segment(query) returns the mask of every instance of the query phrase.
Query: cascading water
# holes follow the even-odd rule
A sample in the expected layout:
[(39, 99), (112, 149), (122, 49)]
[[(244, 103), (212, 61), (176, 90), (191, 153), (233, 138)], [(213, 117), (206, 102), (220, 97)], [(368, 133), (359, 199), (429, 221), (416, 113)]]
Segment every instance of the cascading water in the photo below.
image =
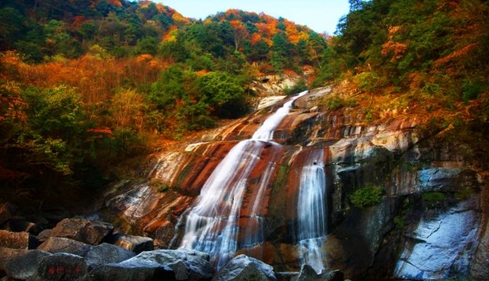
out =
[(299, 243), (302, 249), (307, 248), (306, 252), (302, 255), (302, 263), (310, 265), (317, 273), (321, 273), (325, 269), (323, 260), (322, 249), (323, 241), (327, 233), (326, 191), (326, 181), (324, 169), (324, 162), (323, 158), (324, 152), (322, 149), (317, 149), (310, 152), (301, 173), (299, 194), (298, 203), (298, 233)]
[[(247, 180), (260, 159), (261, 154), (265, 146), (272, 145), (277, 146), (279, 145), (269, 141), (273, 138), (273, 131), (288, 114), (293, 102), (301, 96), (307, 93), (305, 90), (287, 102), (264, 122), (249, 140), (242, 141), (235, 145), (215, 169), (204, 185), (198, 198), (186, 217), (185, 233), (180, 248), (194, 249), (208, 253), (218, 269), (225, 265), (238, 248), (237, 236), (240, 230), (238, 222), (244, 194), (246, 190)], [(267, 168), (261, 178), (258, 193), (263, 192), (269, 180), (273, 168)], [(258, 217), (252, 212), (257, 212), (253, 206), (251, 217)], [(261, 199), (262, 195), (258, 194), (257, 200)], [(255, 201), (255, 205), (259, 207), (260, 203)], [(246, 241), (251, 244), (257, 241)], [(260, 238), (256, 236), (255, 240)]]

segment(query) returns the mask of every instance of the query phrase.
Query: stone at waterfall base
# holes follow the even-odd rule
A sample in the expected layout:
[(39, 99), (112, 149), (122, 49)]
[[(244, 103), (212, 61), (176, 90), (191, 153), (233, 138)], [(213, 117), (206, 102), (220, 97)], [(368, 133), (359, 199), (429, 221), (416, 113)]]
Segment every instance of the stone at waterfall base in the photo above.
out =
[(277, 279), (271, 266), (264, 263), (254, 258), (249, 257), (245, 255), (238, 255), (230, 261), (220, 270), (217, 273), (213, 278), (212, 281), (228, 281), (232, 280), (237, 281), (276, 281)]

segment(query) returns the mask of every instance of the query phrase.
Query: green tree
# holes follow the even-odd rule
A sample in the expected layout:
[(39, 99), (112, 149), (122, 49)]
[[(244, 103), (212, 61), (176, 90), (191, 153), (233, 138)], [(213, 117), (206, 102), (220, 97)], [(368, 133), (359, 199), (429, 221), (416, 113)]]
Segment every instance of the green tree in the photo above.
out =
[(157, 38), (153, 37), (146, 37), (138, 41), (137, 46), (136, 45), (137, 53), (138, 54), (150, 54), (154, 56), (157, 53), (158, 49), (158, 42)]
[(149, 100), (155, 104), (157, 108), (161, 110), (169, 106), (172, 107), (174, 106), (177, 99), (181, 99), (185, 96), (184, 85), (183, 71), (179, 66), (173, 65), (162, 72), (160, 79), (151, 86), (151, 91), (149, 96)]
[(210, 72), (200, 77), (198, 81), (199, 88), (203, 95), (203, 99), (214, 109), (217, 116), (221, 118), (235, 118), (240, 116), (248, 111), (248, 106), (244, 95), (245, 91), (238, 79), (225, 72)]

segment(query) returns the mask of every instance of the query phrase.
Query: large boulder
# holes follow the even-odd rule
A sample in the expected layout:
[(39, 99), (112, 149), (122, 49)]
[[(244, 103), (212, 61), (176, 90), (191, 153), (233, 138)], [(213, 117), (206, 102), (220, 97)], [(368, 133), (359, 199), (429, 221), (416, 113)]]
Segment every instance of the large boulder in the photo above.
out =
[[(88, 265), (82, 257), (76, 255), (64, 253), (58, 253), (52, 255), (46, 256), (42, 258), (37, 269), (34, 274), (29, 280), (32, 281), (43, 281), (47, 280), (54, 281), (68, 281), (83, 280), (88, 272)], [(117, 278), (112, 280), (118, 280)]]
[(52, 253), (69, 253), (81, 256), (85, 256), (93, 246), (85, 243), (70, 239), (61, 237), (50, 237), (40, 245), (37, 249)]
[(27, 232), (13, 232), (4, 230), (0, 230), (0, 247), (12, 248), (17, 249), (32, 249), (36, 247), (38, 242), (36, 238)]
[(116, 264), (109, 264), (94, 268), (85, 278), (86, 281), (128, 281), (138, 280), (139, 281), (160, 281), (158, 280), (173, 281), (175, 280), (175, 274), (172, 269), (167, 266), (155, 262), (147, 261), (142, 262), (142, 261), (134, 259), (129, 259), (129, 260)]
[(200, 280), (210, 280), (214, 272), (213, 268), (209, 261), (209, 257), (207, 254), (195, 251), (179, 250), (157, 250), (151, 251), (143, 252), (130, 260), (130, 262), (138, 262), (142, 263), (153, 262), (167, 266), (175, 273), (175, 280), (181, 280), (197, 281)]
[(272, 266), (266, 264), (261, 261), (254, 258), (243, 255), (238, 255), (230, 261), (213, 277), (212, 281), (228, 281), (232, 280), (237, 281), (273, 281), (277, 280)]
[(114, 227), (107, 223), (99, 221), (92, 221), (85, 219), (70, 218), (68, 219), (64, 219), (57, 224), (55, 228), (53, 228), (51, 234), (52, 236), (69, 238), (72, 239), (89, 244), (94, 245), (101, 243), (101, 241), (114, 231)]
[(91, 247), (87, 253), (86, 252), (85, 258), (86, 262), (90, 265), (96, 265), (112, 263), (118, 263), (126, 260), (131, 258), (135, 256), (135, 253), (114, 245), (106, 243), (101, 244), (96, 246)]
[(111, 243), (127, 250), (133, 251), (137, 254), (146, 251), (150, 251), (154, 249), (154, 244), (152, 239), (148, 237), (137, 236), (122, 234), (115, 234), (110, 240)]
[(52, 255), (46, 252), (37, 250), (29, 250), (19, 255), (12, 257), (7, 263), (5, 267), (5, 271), (7, 275), (12, 278), (17, 279), (24, 280), (34, 275), (37, 271), (40, 263), (42, 259), (46, 257)]

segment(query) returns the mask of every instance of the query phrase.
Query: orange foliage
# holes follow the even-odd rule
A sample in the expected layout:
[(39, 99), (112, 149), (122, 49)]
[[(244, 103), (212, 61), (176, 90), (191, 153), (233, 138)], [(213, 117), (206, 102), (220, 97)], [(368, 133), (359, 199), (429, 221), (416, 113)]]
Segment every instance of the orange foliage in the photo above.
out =
[(400, 30), (400, 26), (391, 26), (393, 27), (389, 27), (388, 34), (388, 41), (382, 45), (382, 49), (381, 53), (383, 56), (387, 56), (392, 55), (390, 62), (395, 62), (401, 59), (404, 55), (407, 49), (407, 45), (399, 42), (395, 42), (394, 39), (394, 35)]
[(164, 13), (166, 10), (165, 6), (161, 3), (157, 3), (156, 6), (157, 9), (160, 14)]
[(454, 51), (448, 55), (439, 59), (435, 61), (435, 67), (438, 67), (451, 61), (459, 59), (467, 55), (479, 45), (478, 43), (472, 43), (460, 49)]
[(118, 7), (122, 7), (121, 1), (119, 0), (107, 0), (107, 2), (113, 5)]
[(284, 74), (287, 76), (292, 77), (296, 77), (298, 76), (296, 72), (290, 69), (284, 69)]
[(74, 29), (78, 29), (78, 27), (82, 24), (88, 20), (83, 16), (75, 16), (72, 25), (71, 23), (71, 28)]
[(176, 12), (172, 15), (172, 19), (176, 22), (182, 22), (188, 24), (190, 23), (189, 19), (180, 14), (181, 13)]
[(230, 23), (232, 27), (236, 29), (239, 28), (244, 27), (244, 25), (241, 21), (237, 20), (231, 20)]
[(178, 28), (176, 25), (173, 25), (169, 27), (168, 31), (164, 34), (163, 39), (163, 41), (176, 41), (176, 36)]
[(93, 134), (92, 138), (99, 138), (108, 137), (112, 139), (113, 139), (113, 134), (112, 130), (108, 127), (104, 127), (102, 128), (91, 128), (86, 131), (92, 134)]
[(251, 40), (251, 44), (254, 45), (261, 40), (261, 35), (257, 33), (254, 33), (252, 36)]
[(208, 73), (208, 71), (204, 69), (201, 70), (196, 72), (195, 74), (199, 77), (204, 75)]
[(300, 39), (308, 39), (303, 37), (304, 33), (305, 32), (299, 32), (295, 23), (288, 20), (284, 19), (284, 23), (286, 27), (286, 33), (291, 43), (296, 44), (298, 43)]
[[(148, 8), (149, 4), (150, 4), (153, 2), (149, 0), (139, 0), (139, 2), (138, 2), (140, 6), (140, 7), (144, 8)], [(120, 0), (116, 0), (114, 1), (118, 1)]]
[(228, 9), (225, 13), (225, 15), (234, 15), (239, 16), (240, 14), (240, 10), (236, 9)]
[[(23, 63), (15, 53), (10, 52), (0, 57), (0, 60), (3, 65), (16, 69), (21, 83), (26, 85), (30, 85), (43, 88), (51, 88), (62, 84), (77, 88), (78, 93), (82, 95), (84, 104), (88, 106), (96, 104), (102, 104), (113, 97), (113, 91), (126, 85), (150, 84), (156, 81), (162, 69), (168, 66), (169, 62), (157, 59), (149, 55), (142, 55), (135, 58), (119, 59), (110, 58), (104, 59), (100, 59), (94, 56), (86, 55), (80, 58), (69, 61), (59, 62), (51, 62), (34, 65), (30, 65)], [(88, 112), (95, 117), (98, 112)]]
[(257, 28), (260, 34), (265, 37), (270, 38), (277, 33), (277, 30), (276, 25), (273, 21), (272, 23), (256, 23), (255, 25)]
[(5, 120), (9, 120), (15, 122), (24, 124), (27, 120), (27, 116), (24, 111), (30, 106), (22, 98), (16, 84), (8, 82), (0, 85), (0, 93), (5, 91), (9, 93), (8, 95), (0, 95), (0, 122)]

